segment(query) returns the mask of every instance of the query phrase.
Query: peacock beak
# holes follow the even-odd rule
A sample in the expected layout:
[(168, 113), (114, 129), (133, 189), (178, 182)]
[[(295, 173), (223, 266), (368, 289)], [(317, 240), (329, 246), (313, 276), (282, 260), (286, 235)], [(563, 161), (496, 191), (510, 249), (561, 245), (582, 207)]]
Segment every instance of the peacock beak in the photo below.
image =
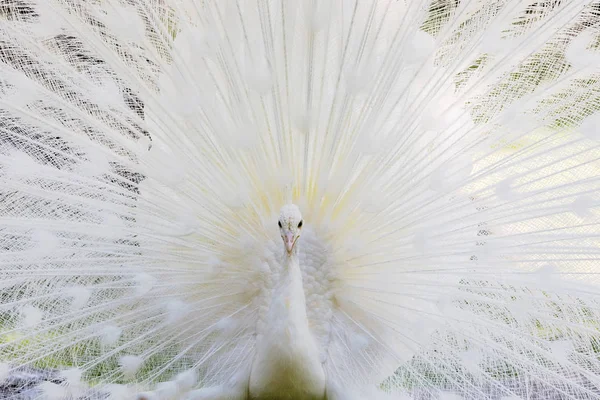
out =
[(284, 236), (283, 238), (286, 250), (288, 254), (292, 254), (291, 253), (294, 247), (297, 237), (293, 232), (287, 232)]

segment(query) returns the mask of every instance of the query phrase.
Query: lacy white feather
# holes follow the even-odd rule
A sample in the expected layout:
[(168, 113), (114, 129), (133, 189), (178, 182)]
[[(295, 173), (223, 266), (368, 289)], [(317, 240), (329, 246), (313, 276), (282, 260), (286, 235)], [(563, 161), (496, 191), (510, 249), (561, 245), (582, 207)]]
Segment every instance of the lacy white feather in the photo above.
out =
[(247, 397), (252, 364), (265, 350), (256, 343), (275, 327), (268, 315), (284, 276), (285, 254), (277, 224), (278, 209), (289, 201), (297, 204), (305, 221), (298, 258), (307, 328), (315, 345), (299, 358), (321, 363), (328, 400), (360, 398), (429, 399), (600, 398), (600, 350), (598, 278), (599, 234), (600, 3), (596, 0), (545, 1), (521, 0), (297, 0), (3, 0), (0, 9), (0, 379), (11, 381), (21, 371), (68, 371), (35, 382), (39, 398), (181, 399), (242, 399)]

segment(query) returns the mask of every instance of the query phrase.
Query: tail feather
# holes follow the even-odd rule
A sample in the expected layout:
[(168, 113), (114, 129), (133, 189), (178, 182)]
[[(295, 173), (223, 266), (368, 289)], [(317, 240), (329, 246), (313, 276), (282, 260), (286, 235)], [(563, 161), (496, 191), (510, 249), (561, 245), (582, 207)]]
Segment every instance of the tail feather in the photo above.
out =
[[(13, 368), (38, 367), (81, 371), (82, 382), (132, 386), (105, 386), (109, 393), (178, 390), (176, 375), (191, 369), (199, 374), (192, 397), (207, 398), (223, 394), (217, 389), (252, 365), (255, 337), (261, 330), (280, 262), (275, 213), (285, 201), (300, 204), (307, 223), (302, 267), (309, 314), (333, 394), (347, 386), (360, 391), (378, 385), (395, 396), (488, 398), (525, 396), (529, 387), (564, 398), (598, 399), (597, 211), (598, 65), (599, 6), (597, 1), (542, 2), (504, 1), (340, 1), (335, 2), (106, 0), (9, 0), (0, 5), (0, 280), (0, 361)], [(40, 390), (62, 396), (62, 386), (47, 385)], [(64, 382), (84, 385), (71, 373)]]

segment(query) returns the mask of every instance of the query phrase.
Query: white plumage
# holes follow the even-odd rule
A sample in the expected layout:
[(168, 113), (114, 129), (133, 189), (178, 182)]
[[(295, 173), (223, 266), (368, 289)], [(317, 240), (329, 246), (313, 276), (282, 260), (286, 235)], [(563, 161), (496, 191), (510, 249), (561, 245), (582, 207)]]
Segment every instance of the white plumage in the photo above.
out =
[(48, 376), (1, 387), (42, 399), (254, 399), (600, 399), (600, 349), (598, 277), (599, 233), (600, 3), (596, 0), (543, 1), (523, 0), (4, 0), (0, 6), (0, 379), (16, 383), (15, 374), (42, 368)]

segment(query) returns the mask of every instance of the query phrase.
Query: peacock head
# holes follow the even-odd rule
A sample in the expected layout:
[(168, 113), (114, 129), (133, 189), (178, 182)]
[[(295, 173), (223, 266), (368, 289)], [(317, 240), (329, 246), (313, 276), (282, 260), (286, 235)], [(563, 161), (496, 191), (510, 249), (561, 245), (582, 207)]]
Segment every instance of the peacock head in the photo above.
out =
[(289, 204), (282, 207), (278, 223), (280, 231), (287, 253), (290, 254), (293, 252), (296, 242), (300, 236), (303, 224), (302, 216), (298, 207), (293, 204)]

